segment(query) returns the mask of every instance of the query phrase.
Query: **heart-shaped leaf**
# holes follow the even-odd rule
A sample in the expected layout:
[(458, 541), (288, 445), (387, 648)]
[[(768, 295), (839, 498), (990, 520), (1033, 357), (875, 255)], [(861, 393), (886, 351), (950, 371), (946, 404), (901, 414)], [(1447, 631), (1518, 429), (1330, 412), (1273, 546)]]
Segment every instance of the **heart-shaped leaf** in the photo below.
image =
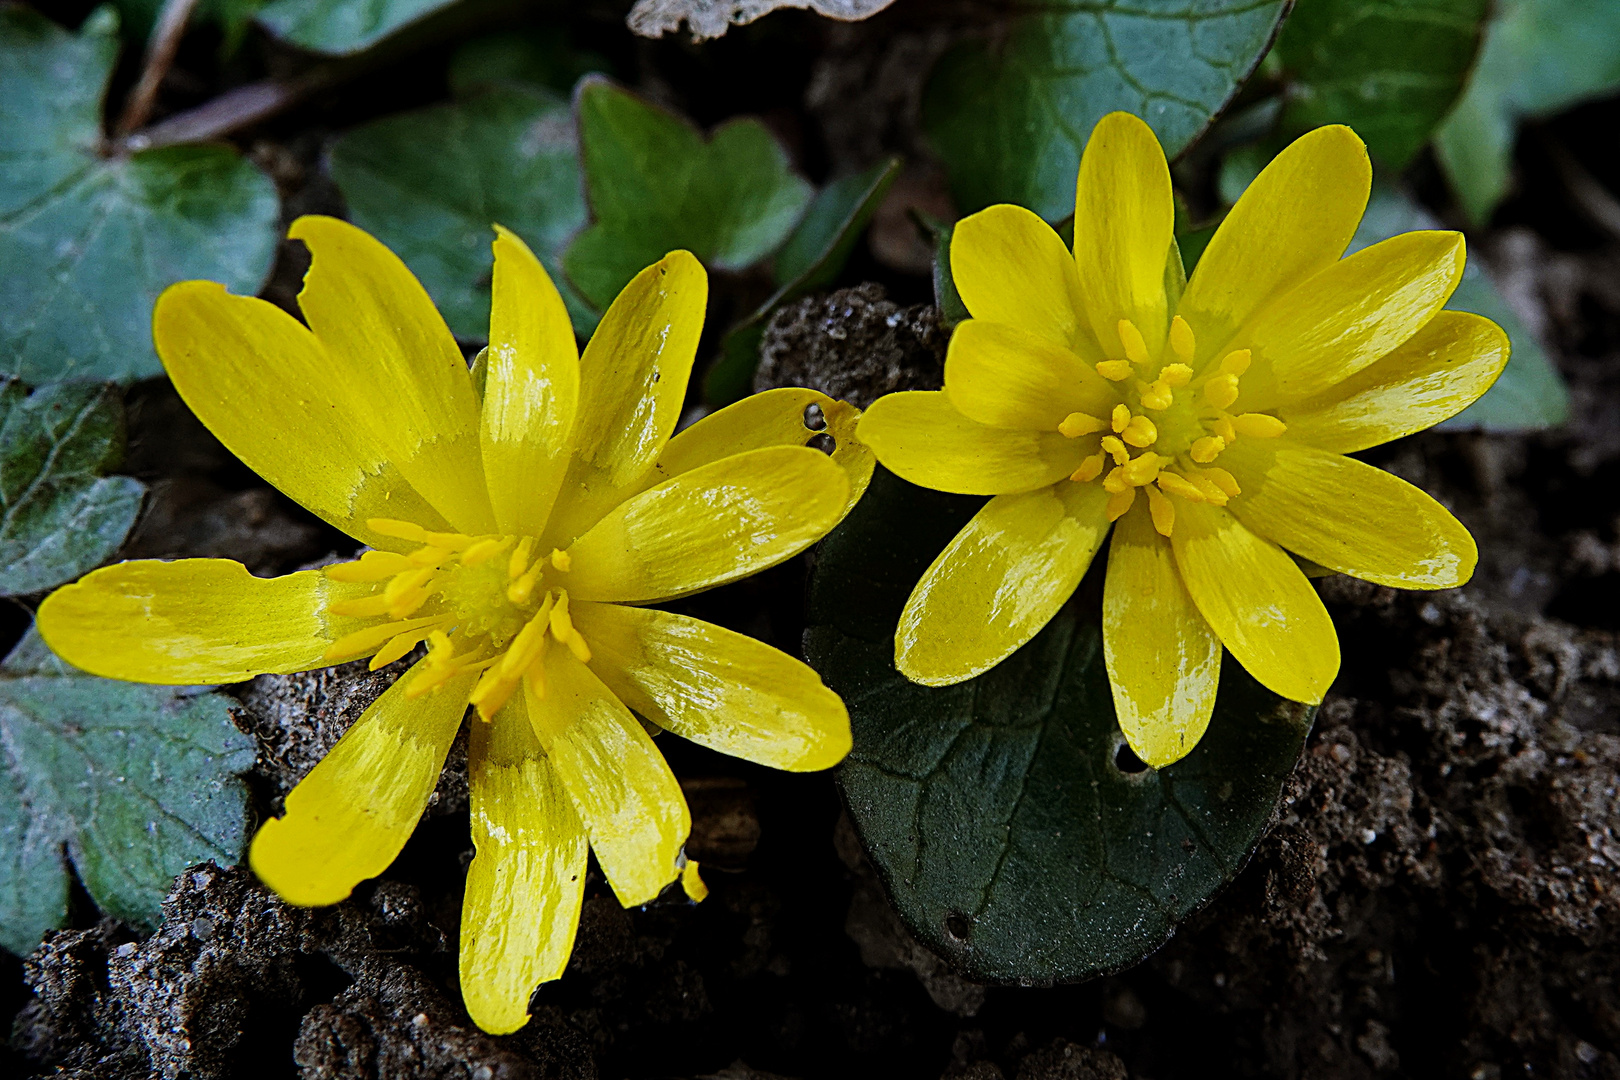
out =
[(959, 210), (966, 214), (998, 202), (1017, 203), (1053, 222), (1073, 213), (1079, 157), (1095, 123), (1112, 110), (1132, 111), (1151, 124), (1169, 156), (1175, 157), (1205, 129), (1264, 55), (1288, 6), (1285, 0), (1165, 0), (1148, 5), (1100, 5), (1083, 0), (1053, 0), (1032, 13), (1013, 17), (993, 45), (975, 41), (956, 46), (941, 58), (929, 78), (923, 97), (923, 127), (946, 164)]
[(118, 48), (115, 14), (102, 8), (74, 35), (25, 7), (0, 7), (0, 230), (0, 373), (35, 384), (70, 378), (125, 382), (163, 373), (150, 334), (151, 308), (162, 289), (179, 280), (202, 278), (221, 282), (234, 292), (254, 294), (267, 275), (277, 242), (279, 207), (271, 180), (227, 146), (177, 146), (120, 157), (101, 157), (101, 106)]
[(671, 250), (685, 248), (714, 270), (741, 270), (759, 262), (782, 245), (803, 214), (814, 192), (809, 184), (791, 171), (786, 153), (765, 126), (748, 118), (724, 123), (707, 138), (684, 119), (644, 101), (602, 78), (589, 78), (576, 93), (582, 157), (593, 224), (575, 240), (564, 258), (568, 274), (589, 302), (604, 310), (635, 274)]
[(856, 741), (839, 775), (855, 826), (903, 919), (916, 935), (969, 978), (1030, 984), (1087, 978), (1133, 964), (1161, 944), (1181, 921), (1237, 873), (1260, 836), (1308, 732), (1312, 710), (1274, 697), (1228, 660), (1215, 715), (1200, 745), (1182, 761), (1155, 772), (1123, 754), (1101, 654), (1099, 585), (1103, 555), (1072, 602), (1028, 645), (985, 675), (953, 687), (931, 688), (911, 683), (893, 669), (893, 635), (901, 608), (923, 570), (983, 501), (925, 491), (879, 470), (863, 500), (820, 549), (811, 588), (806, 656), (849, 706)]
[(32, 950), (46, 930), (64, 924), (69, 880), (63, 849), (100, 910), (141, 927), (154, 927), (175, 875), (188, 865), (211, 858), (227, 866), (238, 860), (246, 838), (247, 789), (237, 775), (253, 765), (255, 744), (231, 723), (229, 698), (196, 689), (139, 685), (91, 677), (67, 666), (31, 631), (0, 667), (0, 946), (20, 955)]
[(144, 495), (144, 485), (131, 477), (99, 475), (119, 462), (125, 445), (122, 394), (114, 387), (95, 384), (56, 384), (28, 393), (18, 382), (0, 383), (0, 596), (28, 594), (54, 587), (94, 568), (117, 551), (134, 522)]
[(347, 55), (362, 51), (405, 27), (449, 6), (455, 0), (274, 0), (259, 11), (257, 21), (275, 36), (309, 51), (330, 55)]

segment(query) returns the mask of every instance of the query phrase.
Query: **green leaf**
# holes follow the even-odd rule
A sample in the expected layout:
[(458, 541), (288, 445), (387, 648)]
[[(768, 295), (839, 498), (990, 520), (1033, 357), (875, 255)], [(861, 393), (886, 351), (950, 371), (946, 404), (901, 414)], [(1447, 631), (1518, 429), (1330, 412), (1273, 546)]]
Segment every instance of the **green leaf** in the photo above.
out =
[(1085, 0), (1052, 0), (1035, 13), (1012, 18), (994, 46), (974, 40), (954, 47), (939, 60), (925, 87), (922, 106), (923, 128), (945, 162), (958, 206), (965, 214), (1002, 201), (1027, 206), (1051, 222), (1073, 213), (1079, 157), (1095, 123), (1110, 111), (1125, 110), (1143, 117), (1154, 129), (1169, 156), (1179, 155), (1224, 107), (1265, 52), (1288, 5), (1282, 0), (1166, 0), (1122, 7)]
[(837, 277), (901, 169), (900, 159), (894, 157), (827, 185), (818, 195), (774, 259), (773, 271), (778, 287), (774, 294), (729, 331), (722, 344), (721, 356), (706, 375), (705, 394), (709, 403), (718, 408), (748, 394), (766, 324), (774, 310), (807, 294), (828, 287)]
[(745, 119), (725, 122), (707, 139), (684, 119), (644, 101), (603, 79), (584, 81), (576, 97), (587, 192), (595, 223), (577, 238), (564, 257), (567, 271), (586, 299), (603, 310), (636, 273), (676, 249), (687, 249), (712, 269), (741, 270), (758, 263), (782, 245), (809, 205), (814, 189), (791, 170), (786, 152), (763, 124)]
[(1496, 17), (1488, 27), (1486, 42), (1462, 100), (1436, 135), (1437, 157), (1470, 217), (1477, 224), (1484, 224), (1507, 192), (1517, 121), (1550, 115), (1585, 100), (1620, 90), (1620, 3), (1561, 0), (1498, 0)]
[(125, 476), (104, 477), (99, 474), (119, 464), (124, 444), (123, 396), (115, 387), (93, 384), (55, 384), (29, 393), (17, 382), (0, 383), (0, 597), (40, 592), (72, 579), (104, 562), (119, 548), (138, 515), (145, 489), (141, 482)]
[(473, 340), (487, 338), (495, 222), (520, 235), (547, 267), (569, 307), (576, 329), (587, 335), (599, 317), (572, 288), (560, 272), (560, 251), (587, 221), (571, 114), (566, 101), (538, 87), (491, 86), (458, 102), (391, 116), (357, 128), (340, 138), (331, 150), (330, 171), (348, 204), (352, 220), (393, 249), (422, 281), (457, 336)]
[(151, 341), (150, 316), (157, 294), (175, 281), (198, 278), (220, 281), (236, 293), (255, 294), (266, 276), (276, 247), (279, 212), (274, 185), (258, 169), (224, 146), (178, 146), (121, 157), (100, 157), (100, 109), (117, 51), (116, 19), (107, 8), (87, 20), (80, 34), (71, 34), (26, 8), (0, 8), (0, 147), (0, 305), (0, 373), (37, 384), (67, 378), (126, 382), (163, 373)]
[(257, 21), (276, 37), (310, 51), (327, 55), (349, 55), (362, 51), (405, 27), (449, 6), (455, 0), (274, 0), (259, 11)]
[(1280, 123), (1288, 138), (1325, 124), (1348, 124), (1365, 140), (1373, 156), (1393, 169), (1402, 169), (1423, 146), (1460, 96), (1477, 50), (1489, 0), (1403, 0), (1399, 3), (1368, 3), (1363, 0), (1314, 0), (1297, 6), (1278, 41), (1275, 54), (1283, 65), (1288, 92)]
[(949, 258), (950, 247), (954, 231), (954, 224), (917, 211), (916, 218), (932, 237), (934, 245), (932, 280), (936, 307), (940, 309), (942, 322), (949, 328), (970, 317), (954, 281)]
[[(1499, 379), (1485, 395), (1461, 413), (1438, 426), (1446, 430), (1480, 430), (1500, 433), (1544, 429), (1565, 422), (1569, 413), (1568, 390), (1548, 355), (1531, 331), (1515, 313), (1471, 254), (1462, 281), (1446, 306), (1451, 309), (1472, 312), (1490, 318), (1507, 332), (1512, 346), (1511, 359)], [(1395, 188), (1379, 182), (1350, 249), (1354, 251), (1403, 232), (1442, 227), (1432, 215)]]
[[(253, 17), (264, 4), (264, 0), (199, 0), (188, 22), (193, 27), (210, 24), (220, 27), (224, 37), (220, 53), (231, 55), (240, 44)], [(126, 39), (132, 42), (144, 42), (148, 40), (163, 7), (163, 0), (113, 0), (121, 16)]]
[(567, 93), (580, 79), (589, 74), (611, 72), (610, 61), (596, 52), (579, 48), (564, 27), (547, 26), (490, 35), (468, 41), (457, 48), (450, 61), (447, 77), (453, 96), (462, 97), (473, 91), (494, 85), (520, 85)]
[(1223, 666), (1221, 695), (1211, 727), (1192, 755), (1162, 770), (1125, 771), (1115, 760), (1122, 741), (1112, 707), (1100, 645), (1100, 573), (1092, 573), (1076, 598), (1029, 644), (985, 675), (954, 687), (930, 688), (911, 683), (893, 669), (893, 636), (898, 615), (916, 579), (982, 501), (912, 487), (880, 469), (865, 498), (821, 547), (811, 587), (806, 656), (850, 707), (855, 747), (839, 773), (852, 819), (901, 916), (917, 936), (969, 978), (1039, 984), (1087, 978), (1135, 963), (1167, 939), (1177, 924), (1236, 875), (1260, 836), (1308, 732), (1311, 710), (1270, 696), (1230, 660)]
[(100, 679), (80, 673), (53, 656), (32, 631), (0, 667), (0, 946), (20, 955), (33, 949), (46, 929), (64, 924), (68, 883), (64, 851), (93, 900), (106, 913), (141, 927), (154, 927), (174, 876), (187, 866), (210, 858), (229, 866), (240, 857), (246, 836), (247, 788), (237, 775), (253, 765), (255, 744), (230, 722), (230, 698), (192, 688), (150, 686)]

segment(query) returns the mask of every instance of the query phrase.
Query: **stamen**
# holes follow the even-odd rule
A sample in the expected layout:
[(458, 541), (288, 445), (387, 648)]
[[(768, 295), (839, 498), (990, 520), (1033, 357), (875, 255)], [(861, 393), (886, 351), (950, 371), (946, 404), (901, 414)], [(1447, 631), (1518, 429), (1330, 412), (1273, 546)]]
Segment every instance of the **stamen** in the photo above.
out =
[(1168, 498), (1155, 486), (1144, 487), (1147, 494), (1150, 514), (1155, 529), (1162, 535), (1167, 537), (1171, 535), (1175, 520), (1175, 508)]
[(1286, 424), (1272, 415), (1261, 413), (1246, 413), (1233, 417), (1232, 423), (1235, 429), (1241, 435), (1256, 438), (1275, 438), (1286, 432)]
[(408, 654), (427, 634), (427, 627), (417, 630), (400, 633), (388, 641), (371, 659), (367, 670), (376, 671)]
[(404, 556), (397, 553), (378, 550), (364, 552), (357, 561), (336, 564), (323, 568), (325, 575), (331, 580), (343, 582), (371, 582), (382, 581), (399, 573), (412, 569), (414, 565)]
[(515, 604), (521, 604), (527, 602), (547, 563), (540, 561), (530, 568), (510, 584), (507, 590), (507, 596), (509, 601)]
[(1108, 501), (1105, 508), (1106, 516), (1110, 522), (1116, 521), (1126, 513), (1134, 503), (1137, 489), (1133, 487), (1126, 487), (1123, 491), (1113, 494)]
[(1141, 403), (1145, 408), (1160, 411), (1169, 408), (1173, 402), (1173, 395), (1171, 386), (1162, 376), (1141, 392)]
[(1135, 486), (1140, 486), (1152, 483), (1159, 473), (1166, 459), (1148, 451), (1121, 468), (1127, 482)]
[(418, 549), (407, 556), (407, 561), (414, 567), (438, 568), (455, 553), (451, 549), (439, 546), (430, 545)]
[(558, 571), (566, 573), (571, 569), (571, 557), (567, 552), (560, 549), (554, 549), (550, 556), (550, 560), (552, 564)]
[(1058, 426), (1059, 432), (1069, 438), (1074, 438), (1104, 430), (1106, 426), (1103, 421), (1091, 415), (1079, 412), (1072, 412)]
[(1239, 385), (1237, 376), (1230, 374), (1219, 374), (1210, 378), (1204, 387), (1204, 397), (1216, 409), (1225, 409), (1231, 406), (1239, 395)]
[(498, 555), (513, 543), (516, 538), (509, 536), (500, 538), (488, 538), (478, 541), (461, 554), (460, 563), (464, 566), (476, 566)]
[(509, 579), (517, 579), (523, 575), (527, 569), (536, 542), (534, 538), (525, 536), (521, 539), (508, 564), (508, 573)]
[(460, 673), (460, 667), (457, 663), (453, 645), (443, 630), (435, 628), (429, 636), (429, 655), (418, 669), (418, 674), (406, 689), (406, 699), (419, 698), (443, 685)]
[(1220, 370), (1224, 373), (1236, 376), (1244, 375), (1252, 364), (1252, 351), (1248, 349), (1240, 349), (1227, 354), (1221, 361)]
[(1095, 479), (1100, 473), (1105, 463), (1105, 455), (1099, 452), (1086, 458), (1081, 464), (1071, 475), (1070, 479), (1079, 482), (1088, 482)]
[(559, 590), (559, 598), (551, 613), (551, 628), (553, 636), (566, 645), (580, 662), (588, 662), (591, 654), (583, 638), (574, 628), (568, 610), (569, 603), (566, 590)]
[(1116, 496), (1128, 490), (1132, 487), (1126, 478), (1123, 467), (1116, 467), (1105, 477), (1102, 483), (1104, 490)]
[(1241, 490), (1232, 474), (1222, 468), (1211, 466), (1202, 470), (1203, 475), (1207, 476), (1213, 483), (1229, 497), (1235, 497), (1241, 494)]
[(1228, 495), (1208, 477), (1200, 471), (1192, 471), (1186, 474), (1187, 479), (1197, 487), (1204, 497), (1205, 501), (1217, 506), (1224, 506), (1228, 501)]
[(1116, 465), (1122, 466), (1128, 463), (1130, 459), (1129, 452), (1122, 441), (1116, 436), (1111, 435), (1103, 437), (1100, 441), (1101, 449), (1106, 452), (1113, 458)]
[(1168, 471), (1162, 471), (1157, 478), (1158, 487), (1169, 494), (1174, 494), (1193, 502), (1205, 503), (1206, 499), (1201, 489), (1179, 474)]
[(1126, 443), (1139, 448), (1143, 448), (1154, 445), (1159, 433), (1156, 426), (1147, 416), (1139, 415), (1132, 418), (1124, 429), (1121, 437)]
[(1152, 362), (1144, 339), (1139, 329), (1128, 319), (1120, 319), (1116, 327), (1127, 358), (1130, 362), (1140, 365), (1146, 365)]
[(333, 661), (357, 657), (380, 647), (396, 635), (419, 627), (442, 626), (451, 621), (450, 617), (430, 617), (406, 622), (392, 622), (357, 630), (335, 640), (322, 655), (322, 659)]
[(1173, 388), (1178, 388), (1186, 386), (1194, 375), (1193, 369), (1185, 363), (1172, 363), (1164, 368), (1160, 375), (1160, 380)]
[(383, 535), (419, 543), (427, 543), (428, 531), (413, 523), (396, 519), (378, 518), (369, 518), (365, 524), (372, 531)]
[(1105, 360), (1096, 364), (1096, 370), (1103, 378), (1116, 382), (1124, 381), (1131, 377), (1132, 369), (1129, 360)]
[(1118, 434), (1124, 432), (1132, 417), (1129, 407), (1124, 404), (1117, 404), (1111, 412), (1111, 427), (1114, 433)]
[(1215, 422), (1210, 425), (1214, 432), (1223, 439), (1228, 446), (1237, 440), (1237, 434), (1229, 416), (1224, 415), (1217, 418)]
[(1173, 352), (1183, 364), (1190, 364), (1196, 351), (1195, 336), (1190, 326), (1182, 316), (1176, 315), (1172, 320), (1169, 335), (1170, 344)]
[(1202, 437), (1194, 441), (1190, 447), (1189, 454), (1193, 461), (1203, 464), (1213, 462), (1226, 447), (1226, 441), (1218, 435), (1211, 435)]

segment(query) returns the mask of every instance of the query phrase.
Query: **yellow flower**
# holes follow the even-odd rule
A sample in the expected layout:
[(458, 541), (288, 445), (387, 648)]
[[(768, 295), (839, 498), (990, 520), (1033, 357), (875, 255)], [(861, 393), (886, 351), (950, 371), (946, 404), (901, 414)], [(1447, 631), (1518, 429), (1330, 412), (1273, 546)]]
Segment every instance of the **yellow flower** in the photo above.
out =
[[(183, 282), (162, 294), (153, 316), (156, 346), (179, 393), (221, 441), (269, 482), (372, 549), (355, 561), (263, 580), (230, 560), (134, 561), (102, 569), (48, 597), (37, 615), (43, 637), (65, 660), (102, 677), (171, 684), (227, 683), (371, 656), (374, 670), (427, 641), (428, 653), (372, 705), (255, 836), (249, 859), (262, 880), (292, 904), (331, 905), (390, 864), (415, 828), (471, 701), (477, 710), (468, 752), (475, 856), (468, 873), (461, 938), (461, 987), (471, 1016), (489, 1032), (522, 1027), (533, 987), (562, 974), (577, 926), (589, 843), (621, 903), (643, 905), (684, 872), (694, 895), (703, 887), (682, 849), (691, 823), (681, 789), (636, 714), (694, 742), (780, 769), (823, 770), (845, 756), (852, 740), (845, 706), (808, 667), (763, 643), (682, 615), (641, 607), (732, 581), (792, 557), (830, 530), (867, 482), (872, 458), (850, 439), (856, 410), (809, 390), (774, 390), (706, 418), (672, 439), (703, 323), (708, 281), (697, 259), (679, 250), (636, 276), (613, 304), (580, 357), (562, 300), (541, 264), (514, 234), (497, 229), (489, 350), (473, 373), (422, 287), (399, 259), (366, 233), (333, 218), (304, 217), (290, 231), (314, 256), (299, 302), (309, 328), (264, 300), (232, 296), (213, 282)], [(818, 405), (839, 448), (831, 457), (805, 444), (818, 437), (803, 420)]]
[(1484, 317), (1441, 310), (1464, 271), (1464, 239), (1454, 232), (1409, 232), (1342, 259), (1367, 203), (1372, 175), (1363, 143), (1346, 127), (1326, 127), (1300, 138), (1275, 159), (1234, 206), (1187, 282), (1174, 238), (1171, 180), (1163, 152), (1146, 123), (1117, 112), (1099, 122), (1084, 153), (1078, 180), (1073, 257), (1043, 220), (1018, 206), (993, 206), (958, 223), (950, 254), (954, 280), (972, 317), (958, 326), (948, 349), (944, 391), (898, 393), (881, 399), (859, 420), (859, 435), (886, 466), (908, 481), (942, 491), (994, 496), (924, 573), (906, 605), (896, 635), (896, 664), (912, 680), (931, 685), (953, 684), (993, 667), (1036, 634), (1072, 593), (1115, 522), (1103, 597), (1104, 655), (1119, 723), (1134, 752), (1156, 768), (1176, 761), (1196, 746), (1212, 716), (1223, 645), (1259, 682), (1286, 698), (1317, 704), (1337, 673), (1340, 655), (1332, 621), (1290, 552), (1339, 572), (1392, 586), (1435, 590), (1466, 582), (1478, 557), (1471, 537), (1452, 515), (1418, 489), (1346, 455), (1433, 425), (1465, 408), (1491, 385), (1508, 359), (1507, 337)]

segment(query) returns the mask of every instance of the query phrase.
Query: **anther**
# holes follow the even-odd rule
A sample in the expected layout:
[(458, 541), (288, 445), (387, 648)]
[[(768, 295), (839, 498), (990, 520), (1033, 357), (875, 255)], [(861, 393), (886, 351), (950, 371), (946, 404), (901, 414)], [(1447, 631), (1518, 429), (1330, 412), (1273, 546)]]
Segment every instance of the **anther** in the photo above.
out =
[(1167, 538), (1172, 534), (1175, 518), (1175, 507), (1157, 487), (1149, 486), (1144, 489), (1147, 494), (1150, 514), (1155, 530)]
[(553, 566), (560, 572), (568, 572), (571, 568), (571, 557), (567, 552), (560, 549), (554, 549), (550, 556), (550, 560)]
[(1120, 468), (1127, 482), (1135, 486), (1150, 484), (1158, 475), (1165, 460), (1156, 454), (1149, 452), (1139, 456)]
[(1194, 502), (1203, 502), (1207, 500), (1201, 489), (1187, 479), (1180, 475), (1169, 471), (1162, 471), (1157, 478), (1158, 487), (1167, 493), (1176, 495)]
[(1203, 464), (1207, 464), (1215, 460), (1226, 447), (1226, 441), (1218, 435), (1211, 435), (1202, 437), (1194, 441), (1190, 447), (1189, 454), (1193, 461)]
[(374, 550), (363, 553), (358, 561), (335, 564), (324, 568), (325, 575), (331, 580), (343, 582), (378, 582), (413, 568), (413, 564), (403, 555), (389, 551)]
[(1131, 377), (1132, 369), (1129, 360), (1105, 360), (1096, 364), (1096, 370), (1103, 378), (1116, 382), (1124, 381)]
[(1117, 495), (1130, 489), (1131, 485), (1126, 478), (1122, 467), (1116, 467), (1105, 477), (1102, 483), (1104, 490), (1112, 494)]
[(468, 548), (461, 554), (460, 563), (464, 566), (475, 566), (491, 559), (513, 544), (515, 538), (509, 536), (500, 538), (487, 538), (479, 541)]
[(389, 640), (371, 659), (367, 670), (376, 671), (408, 654), (425, 635), (421, 629), (398, 634)]
[(1126, 443), (1139, 448), (1144, 448), (1153, 445), (1157, 439), (1158, 433), (1156, 425), (1146, 416), (1139, 415), (1132, 418), (1123, 431), (1121, 437)]
[(1262, 413), (1246, 413), (1233, 417), (1232, 424), (1238, 434), (1254, 438), (1275, 438), (1286, 432), (1286, 424), (1273, 416)]
[(1238, 377), (1230, 374), (1219, 374), (1210, 378), (1204, 387), (1204, 397), (1216, 409), (1225, 409), (1231, 406), (1239, 395)]
[(1214, 423), (1210, 425), (1214, 432), (1228, 445), (1236, 441), (1237, 434), (1230, 417), (1224, 415), (1217, 418)]
[(1173, 402), (1173, 395), (1171, 385), (1162, 377), (1141, 391), (1141, 403), (1145, 408), (1157, 411), (1161, 411), (1170, 407)]
[(1173, 353), (1185, 364), (1192, 362), (1196, 348), (1195, 336), (1190, 326), (1182, 316), (1176, 315), (1172, 320), (1168, 336)]
[(1173, 388), (1179, 388), (1187, 385), (1195, 373), (1191, 367), (1183, 363), (1173, 363), (1166, 366), (1160, 374), (1160, 380)]
[(1100, 441), (1101, 449), (1109, 454), (1114, 460), (1116, 465), (1122, 466), (1128, 463), (1130, 459), (1129, 453), (1124, 444), (1118, 437), (1110, 435), (1103, 437)]
[(413, 523), (395, 519), (379, 518), (369, 518), (366, 523), (368, 529), (381, 535), (402, 539), (418, 543), (427, 543), (427, 530)]
[(1197, 487), (1207, 502), (1217, 506), (1224, 506), (1228, 501), (1229, 496), (1207, 476), (1195, 471), (1186, 474), (1186, 478)]
[(1120, 319), (1117, 324), (1117, 330), (1127, 358), (1133, 364), (1146, 365), (1152, 362), (1144, 339), (1139, 329), (1128, 319)]
[(1123, 491), (1113, 494), (1106, 504), (1105, 511), (1107, 517), (1110, 522), (1116, 521), (1129, 511), (1135, 500), (1137, 488), (1127, 487)]
[(1106, 425), (1100, 420), (1094, 416), (1079, 412), (1072, 412), (1058, 426), (1059, 432), (1069, 438), (1074, 438), (1104, 430)]
[(1114, 433), (1119, 434), (1124, 432), (1132, 417), (1129, 407), (1124, 404), (1117, 404), (1111, 412), (1111, 427)]
[(508, 578), (514, 580), (520, 578), (528, 568), (535, 543), (535, 538), (526, 536), (520, 540), (508, 563)]
[(1221, 361), (1220, 370), (1224, 373), (1239, 377), (1248, 371), (1252, 361), (1252, 351), (1248, 349), (1240, 349), (1227, 354)]
[(1095, 479), (1100, 473), (1105, 463), (1105, 456), (1101, 453), (1096, 453), (1086, 458), (1081, 464), (1071, 475), (1070, 479), (1077, 482), (1088, 482)]
[(1242, 492), (1233, 475), (1222, 468), (1210, 466), (1202, 470), (1203, 475), (1208, 477), (1215, 485), (1229, 497), (1235, 497)]

